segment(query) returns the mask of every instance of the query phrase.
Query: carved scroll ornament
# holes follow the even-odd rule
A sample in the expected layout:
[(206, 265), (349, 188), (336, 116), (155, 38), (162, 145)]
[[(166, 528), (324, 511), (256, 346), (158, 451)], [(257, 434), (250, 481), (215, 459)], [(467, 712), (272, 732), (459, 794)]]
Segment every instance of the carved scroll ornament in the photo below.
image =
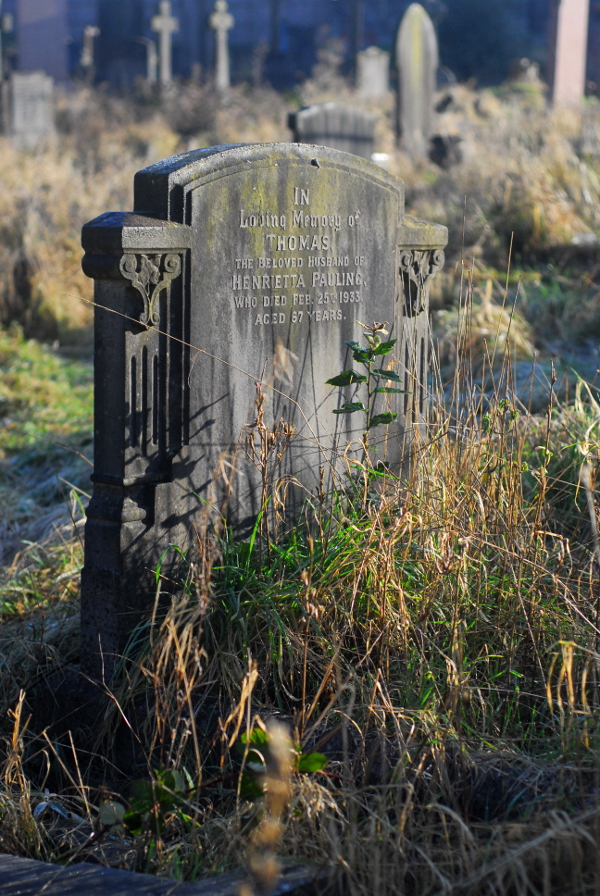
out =
[(169, 286), (172, 280), (178, 277), (181, 272), (181, 259), (179, 255), (173, 254), (158, 254), (153, 256), (130, 254), (124, 254), (120, 262), (120, 272), (141, 295), (143, 302), (143, 311), (140, 317), (140, 323), (148, 327), (158, 325), (160, 321), (159, 300), (160, 293)]
[(424, 311), (426, 304), (426, 299), (429, 280), (444, 266), (444, 252), (440, 249), (429, 250), (405, 249), (400, 252), (400, 270), (403, 279), (408, 278), (407, 288), (405, 290), (406, 315), (414, 316)]

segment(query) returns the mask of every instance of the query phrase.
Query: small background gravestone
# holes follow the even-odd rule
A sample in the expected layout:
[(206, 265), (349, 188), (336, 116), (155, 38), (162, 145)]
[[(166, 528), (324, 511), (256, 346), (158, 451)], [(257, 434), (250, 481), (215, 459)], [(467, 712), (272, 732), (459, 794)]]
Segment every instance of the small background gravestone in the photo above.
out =
[(151, 23), (152, 30), (158, 33), (159, 51), (159, 60), (160, 82), (163, 85), (169, 84), (172, 80), (172, 34), (179, 30), (179, 24), (177, 19), (171, 15), (171, 5), (170, 0), (161, 0), (159, 8), (159, 13), (152, 18)]
[(228, 3), (224, 0), (217, 0), (214, 11), (210, 17), (209, 23), (216, 35), (216, 50), (215, 83), (217, 90), (224, 91), (230, 87), (230, 71), (228, 41), (228, 33), (234, 26), (235, 22), (233, 17), (228, 11)]
[(288, 124), (294, 135), (294, 142), (327, 146), (369, 159), (373, 153), (376, 116), (361, 109), (329, 102), (322, 104), (317, 104), (289, 114)]
[(327, 385), (325, 381), (353, 364), (348, 341), (363, 341), (360, 322), (388, 321), (389, 338), (398, 340), (389, 361), (407, 392), (382, 395), (383, 409), (397, 413), (397, 419), (373, 438), (380, 459), (400, 471), (413, 433), (424, 421), (427, 400), (428, 282), (442, 264), (447, 228), (404, 216), (404, 183), (357, 156), (322, 147), (282, 144), (266, 144), (198, 150), (163, 162), (137, 173), (134, 186), (135, 213), (107, 213), (83, 227), (84, 271), (95, 279), (95, 440), (94, 492), (87, 511), (82, 597), (82, 656), (88, 672), (97, 677), (111, 672), (134, 624), (154, 603), (158, 565), (167, 579), (172, 576), (170, 543), (184, 548), (195, 543), (194, 526), (205, 507), (226, 515), (237, 536), (249, 535), (263, 506), (263, 477), (259, 433), (274, 433), (269, 475), (277, 479), (273, 501), (290, 524), (297, 522), (307, 501), (342, 481), (348, 451), (359, 457), (364, 420), (332, 413), (354, 393)]
[(551, 0), (550, 51), (550, 74), (551, 94), (554, 105), (581, 107), (585, 90), (589, 10), (589, 0)]
[(42, 72), (27, 72), (25, 73), (14, 73), (2, 86), (3, 129), (16, 145), (25, 148), (33, 148), (42, 140), (54, 132), (53, 80)]
[(398, 105), (398, 119), (400, 136), (403, 147), (414, 158), (427, 156), (429, 140), (434, 130), (434, 97), (438, 64), (438, 51), (437, 40), (433, 24), (425, 9), (419, 3), (413, 3), (407, 10), (401, 22), (396, 43), (396, 56), (399, 80)]
[(377, 47), (370, 47), (357, 54), (357, 90), (362, 98), (376, 100), (384, 98), (389, 90), (389, 54)]

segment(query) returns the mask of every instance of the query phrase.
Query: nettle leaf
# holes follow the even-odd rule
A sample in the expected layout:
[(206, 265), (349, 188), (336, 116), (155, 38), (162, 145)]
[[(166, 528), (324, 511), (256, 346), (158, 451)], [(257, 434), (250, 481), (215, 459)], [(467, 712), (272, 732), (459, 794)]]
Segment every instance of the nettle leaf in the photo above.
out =
[(370, 425), (371, 427), (376, 426), (382, 424), (389, 424), (397, 418), (397, 414), (388, 412), (379, 414), (371, 418)]
[(252, 731), (249, 736), (245, 733), (242, 734), (240, 739), (243, 744), (255, 744), (262, 745), (268, 743), (268, 733), (259, 727), (255, 727)]
[(340, 387), (350, 385), (357, 383), (362, 383), (367, 381), (367, 377), (352, 370), (347, 370), (341, 374), (327, 381), (326, 384)]
[(351, 414), (357, 411), (362, 411), (366, 413), (367, 409), (362, 402), (346, 402), (342, 408), (332, 410), (334, 414)]
[(154, 791), (151, 782), (144, 780), (136, 780), (132, 783), (131, 790), (131, 796), (130, 803), (134, 811), (141, 812), (147, 812), (154, 805), (155, 799)]
[(375, 374), (393, 382), (397, 382), (399, 383), (402, 381), (400, 375), (394, 371), (392, 371), (381, 369), (379, 369), (374, 371)]
[(115, 801), (109, 800), (101, 803), (98, 813), (98, 818), (100, 823), (103, 827), (114, 826), (122, 823), (126, 814), (126, 808), (120, 803)]
[(353, 352), (353, 358), (356, 362), (365, 364), (370, 362), (372, 358), (372, 352), (368, 350), (360, 348)]
[(123, 823), (125, 827), (130, 833), (135, 834), (141, 832), (143, 823), (142, 817), (140, 813), (130, 810), (125, 813), (123, 819)]
[(373, 391), (378, 393), (393, 394), (391, 393), (400, 394), (408, 394), (406, 390), (398, 389), (390, 387), (382, 387)]
[(302, 754), (299, 758), (297, 769), (299, 772), (306, 773), (314, 773), (321, 770), (326, 766), (328, 759), (325, 755), (317, 752), (306, 754)]
[(250, 802), (259, 799), (263, 796), (265, 789), (265, 783), (263, 778), (247, 769), (242, 773), (240, 787), (240, 794), (242, 798)]
[(397, 342), (397, 339), (396, 339), (385, 342), (383, 342), (373, 350), (373, 356), (381, 356), (386, 355), (390, 353)]

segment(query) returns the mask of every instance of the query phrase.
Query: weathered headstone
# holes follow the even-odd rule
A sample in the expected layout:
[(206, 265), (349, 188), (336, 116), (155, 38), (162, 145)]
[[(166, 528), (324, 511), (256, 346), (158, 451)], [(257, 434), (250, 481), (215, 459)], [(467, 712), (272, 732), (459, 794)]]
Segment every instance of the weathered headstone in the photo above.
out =
[[(362, 341), (360, 322), (388, 321), (389, 338), (396, 339), (393, 366), (408, 392), (382, 396), (383, 405), (399, 415), (396, 421), (378, 431), (378, 457), (399, 470), (410, 433), (423, 422), (427, 402), (428, 283), (442, 264), (447, 228), (404, 216), (404, 185), (396, 177), (356, 156), (321, 147), (284, 144), (213, 147), (174, 157), (137, 173), (134, 184), (135, 213), (106, 213), (83, 228), (84, 271), (95, 280), (95, 444), (94, 492), (87, 513), (82, 593), (82, 657), (90, 675), (110, 674), (135, 622), (154, 605), (157, 566), (170, 577), (168, 545), (194, 545), (194, 523), (208, 505), (225, 514), (239, 537), (250, 532), (262, 507), (262, 478), (253, 456), (259, 416), (276, 437), (278, 494), (286, 497), (288, 521), (297, 521), (307, 500), (339, 481), (349, 443), (360, 457), (363, 419), (331, 413), (353, 394), (327, 385), (325, 381), (353, 364), (348, 341)], [(264, 403), (257, 413), (257, 384), (262, 384)]]
[(171, 15), (171, 5), (170, 0), (161, 0), (159, 7), (159, 14), (152, 17), (151, 24), (151, 29), (159, 34), (159, 48), (160, 82), (163, 85), (169, 84), (172, 79), (172, 34), (179, 30), (179, 24), (177, 19)]
[(374, 149), (374, 140), (376, 116), (359, 108), (329, 102), (321, 104), (316, 104), (289, 114), (288, 124), (294, 135), (294, 142), (327, 146), (342, 151), (370, 159)]
[(552, 0), (551, 9), (550, 40), (550, 74), (551, 94), (554, 105), (578, 107), (582, 104), (585, 91), (589, 8), (589, 0)]
[(434, 128), (434, 96), (438, 63), (438, 50), (437, 39), (432, 21), (424, 8), (419, 3), (413, 3), (408, 8), (401, 22), (396, 43), (396, 57), (399, 80), (398, 107), (398, 123), (402, 144), (409, 154), (415, 158), (427, 156), (428, 144)]
[(215, 83), (217, 90), (222, 91), (227, 90), (230, 85), (230, 71), (228, 41), (228, 31), (232, 29), (235, 23), (233, 16), (228, 11), (228, 3), (224, 0), (216, 0), (214, 12), (210, 16), (209, 24), (216, 34), (216, 52)]
[(15, 73), (2, 85), (3, 97), (3, 130), (15, 144), (23, 148), (33, 148), (42, 140), (52, 134), (54, 129), (53, 80), (42, 72)]
[(389, 89), (389, 54), (377, 47), (370, 47), (358, 54), (357, 59), (357, 89), (362, 98), (377, 100), (386, 96)]

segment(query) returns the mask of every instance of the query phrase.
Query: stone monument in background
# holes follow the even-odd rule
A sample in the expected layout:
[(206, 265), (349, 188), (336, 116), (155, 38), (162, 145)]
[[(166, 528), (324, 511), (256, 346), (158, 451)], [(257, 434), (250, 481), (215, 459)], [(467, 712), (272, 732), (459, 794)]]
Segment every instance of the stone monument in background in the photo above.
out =
[(210, 27), (215, 31), (216, 42), (215, 87), (220, 91), (226, 91), (230, 86), (230, 67), (228, 41), (228, 32), (234, 27), (235, 21), (233, 17), (228, 11), (228, 3), (224, 0), (217, 0), (214, 10), (209, 19)]
[(578, 107), (582, 104), (585, 92), (589, 11), (589, 0), (551, 0), (549, 75), (552, 101), (554, 105)]
[(357, 54), (357, 73), (356, 84), (359, 95), (365, 99), (379, 100), (385, 97), (389, 90), (389, 54), (377, 47), (370, 47)]
[(100, 30), (97, 26), (86, 25), (83, 32), (83, 41), (82, 50), (80, 58), (80, 65), (86, 79), (91, 84), (94, 79), (94, 41), (100, 34)]
[(370, 160), (373, 153), (376, 116), (359, 108), (330, 102), (311, 106), (289, 114), (287, 123), (294, 135), (294, 142), (327, 146), (365, 158)]
[(153, 17), (151, 21), (151, 26), (152, 30), (158, 33), (159, 49), (159, 77), (161, 85), (168, 85), (172, 80), (172, 34), (179, 30), (179, 24), (177, 19), (171, 15), (171, 5), (170, 0), (161, 0), (158, 14)]
[(396, 43), (396, 60), (399, 80), (398, 103), (398, 122), (401, 144), (413, 158), (426, 157), (430, 141), (434, 128), (434, 98), (438, 65), (439, 61), (437, 39), (432, 21), (424, 8), (419, 3), (413, 3), (408, 8), (401, 22)]
[(52, 79), (42, 72), (13, 72), (10, 78), (2, 84), (2, 127), (4, 134), (8, 135), (15, 144), (21, 148), (32, 149), (54, 132), (54, 91)]
[[(168, 545), (194, 550), (197, 524), (208, 511), (216, 520), (226, 516), (237, 537), (249, 536), (264, 506), (263, 463), (272, 482), (273, 500), (268, 509), (283, 516), (288, 527), (300, 522), (320, 491), (344, 486), (348, 459), (362, 457), (363, 418), (336, 413), (362, 386), (331, 387), (325, 381), (354, 365), (348, 342), (363, 342), (361, 323), (385, 322), (394, 351), (381, 360), (393, 383), (401, 383), (402, 394), (392, 385), (378, 397), (380, 411), (397, 416), (370, 433), (378, 458), (399, 473), (410, 455), (412, 438), (422, 430), (428, 402), (429, 280), (442, 265), (447, 228), (404, 216), (404, 183), (366, 160), (324, 147), (282, 144), (211, 147), (175, 157), (138, 172), (134, 180), (134, 213), (107, 213), (83, 227), (84, 271), (95, 280), (95, 399), (93, 495), (87, 510), (82, 595), (82, 662), (93, 677), (110, 677), (135, 625), (153, 609), (157, 590), (156, 569), (161, 568), (160, 590), (171, 591), (177, 579), (176, 554)], [(271, 449), (264, 460), (261, 437)]]

